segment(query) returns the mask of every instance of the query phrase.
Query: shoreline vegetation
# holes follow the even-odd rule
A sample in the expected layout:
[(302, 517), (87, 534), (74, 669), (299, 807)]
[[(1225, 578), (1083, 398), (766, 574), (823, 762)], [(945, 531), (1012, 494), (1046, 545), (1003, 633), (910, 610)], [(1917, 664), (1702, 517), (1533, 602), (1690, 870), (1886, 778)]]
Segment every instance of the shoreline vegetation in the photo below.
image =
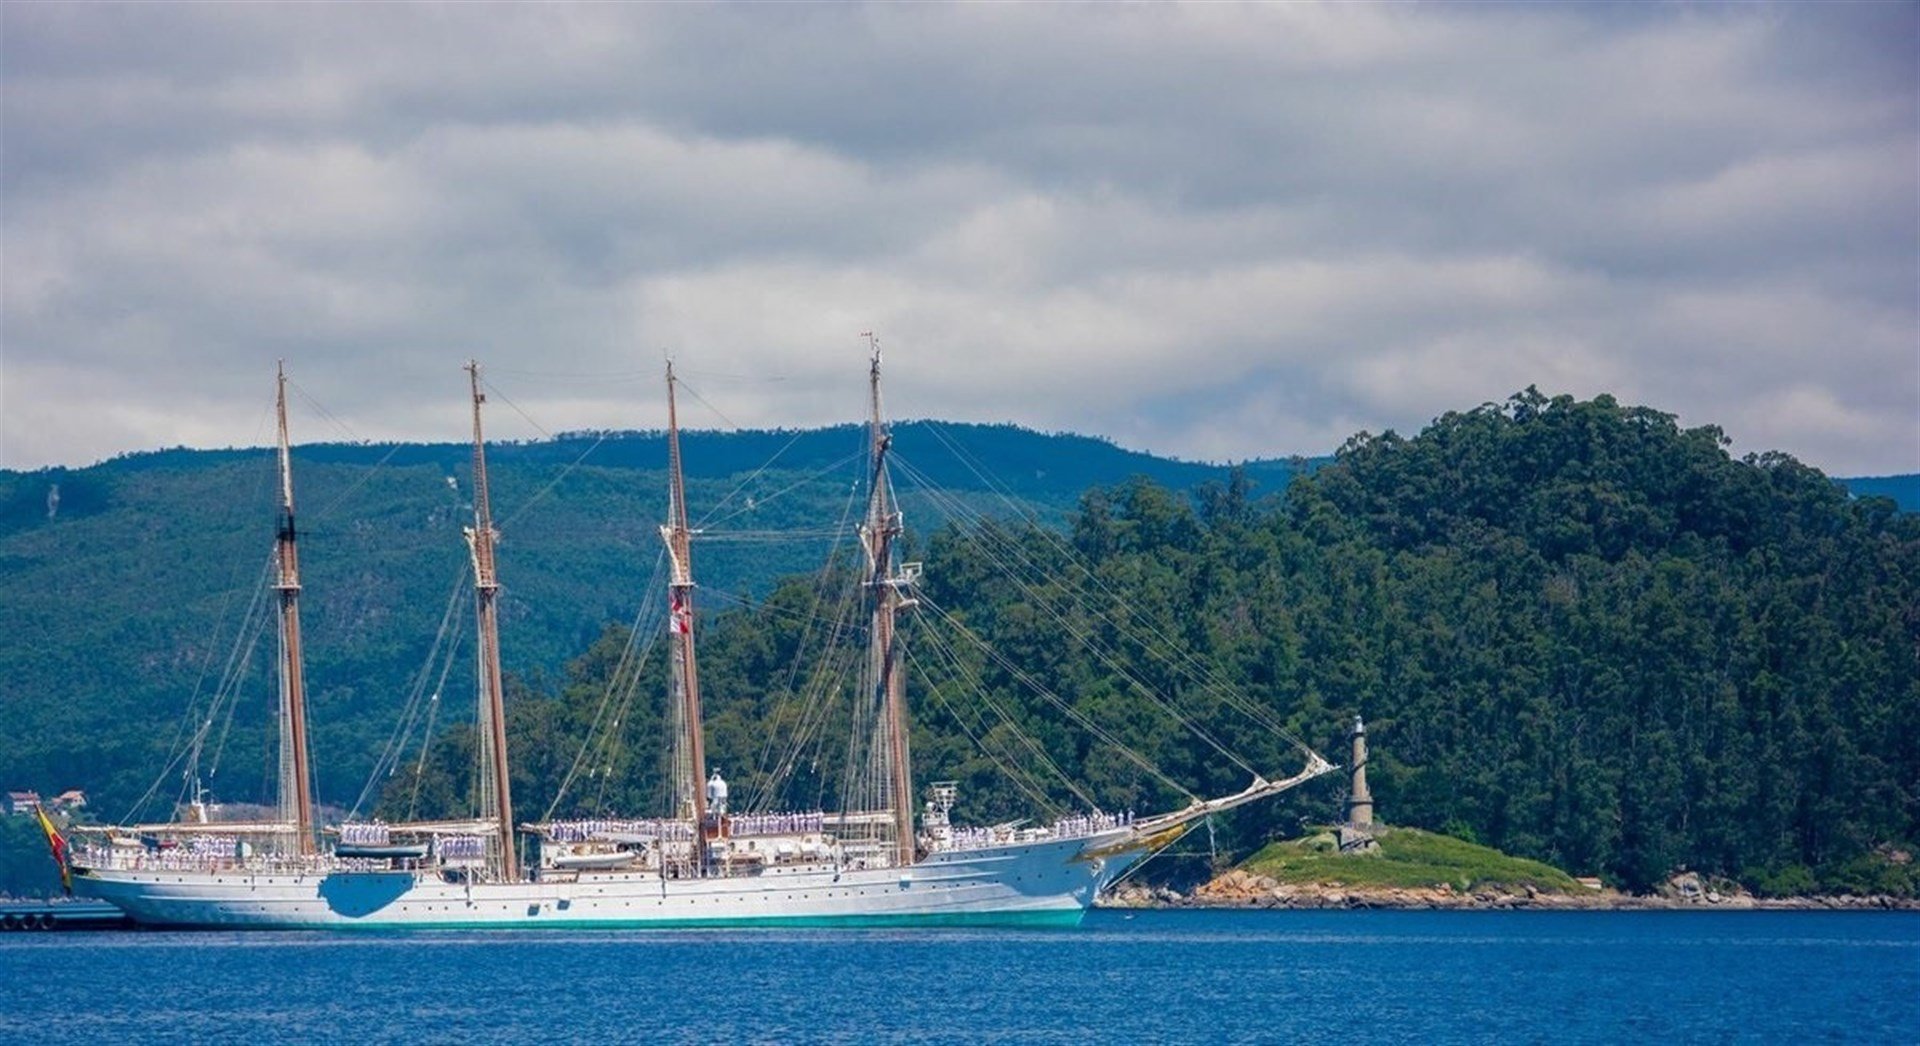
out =
[[(1735, 881), (1681, 869), (1646, 893), (1627, 893), (1595, 879), (1579, 879), (1541, 862), (1511, 856), (1471, 842), (1413, 828), (1380, 826), (1374, 830), (1375, 847), (1342, 853), (1335, 828), (1322, 827), (1300, 838), (1270, 844), (1245, 861), (1185, 894), (1166, 886), (1124, 884), (1097, 903), (1104, 908), (1579, 910), (1920, 910), (1920, 897), (1873, 894), (1759, 896)], [(1911, 854), (1894, 850), (1886, 859), (1897, 865), (1911, 865)]]

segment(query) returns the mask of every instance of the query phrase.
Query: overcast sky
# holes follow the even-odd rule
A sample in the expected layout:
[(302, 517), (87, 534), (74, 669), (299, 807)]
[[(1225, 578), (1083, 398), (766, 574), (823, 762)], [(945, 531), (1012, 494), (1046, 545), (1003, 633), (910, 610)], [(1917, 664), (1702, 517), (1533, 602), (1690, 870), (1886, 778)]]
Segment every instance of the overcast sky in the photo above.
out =
[[(0, 467), (79, 465), (132, 449), (261, 443), (276, 358), (289, 361), (297, 440), (463, 438), (464, 359), (479, 357), (495, 387), (547, 431), (662, 425), (660, 361), (671, 352), (693, 391), (691, 426), (806, 426), (861, 416), (867, 329), (881, 333), (891, 413), (1103, 434), (1128, 447), (1212, 461), (1329, 452), (1354, 431), (1401, 430), (1523, 390), (1617, 397), (1727, 429), (1737, 453), (1780, 448), (1838, 475), (1920, 471), (1920, 9), (1911, 3), (1772, 5), (496, 5), (12, 3), (0, 4)], [(495, 412), (500, 436), (538, 436), (517, 413)]]

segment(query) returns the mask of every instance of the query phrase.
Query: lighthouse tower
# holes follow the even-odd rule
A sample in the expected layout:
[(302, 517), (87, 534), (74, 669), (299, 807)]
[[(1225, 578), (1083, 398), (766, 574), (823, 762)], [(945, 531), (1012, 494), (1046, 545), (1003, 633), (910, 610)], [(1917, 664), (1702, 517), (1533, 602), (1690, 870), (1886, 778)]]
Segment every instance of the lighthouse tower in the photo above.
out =
[(1350, 762), (1351, 776), (1349, 795), (1346, 805), (1346, 822), (1353, 827), (1365, 830), (1373, 826), (1373, 804), (1366, 777), (1367, 753), (1366, 730), (1362, 720), (1357, 714), (1350, 734), (1351, 752)]
[(1362, 720), (1357, 714), (1349, 736), (1351, 747), (1349, 792), (1345, 810), (1345, 823), (1340, 826), (1337, 833), (1340, 849), (1344, 852), (1373, 850), (1377, 848), (1373, 833), (1373, 802), (1366, 778), (1367, 753), (1366, 730)]

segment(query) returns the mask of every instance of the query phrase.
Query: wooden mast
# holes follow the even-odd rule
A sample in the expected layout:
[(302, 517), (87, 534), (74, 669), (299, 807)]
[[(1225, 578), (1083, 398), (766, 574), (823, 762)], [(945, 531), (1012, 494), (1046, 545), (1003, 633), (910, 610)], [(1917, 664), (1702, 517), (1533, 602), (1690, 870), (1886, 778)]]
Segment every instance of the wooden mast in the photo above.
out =
[(480, 407), (486, 400), (480, 389), (479, 364), (470, 360), (465, 369), (469, 372), (473, 407), (473, 443), (474, 526), (464, 529), (474, 568), (477, 624), (479, 636), (477, 658), (479, 714), (487, 748), (482, 785), (482, 814), (497, 817), (497, 844), (499, 851), (499, 875), (505, 882), (519, 879), (512, 808), (498, 642), (497, 597), (499, 586), (495, 569), (494, 545), (498, 535), (491, 521)]
[(298, 598), (300, 590), (286, 405), (286, 383), (283, 360), (277, 365), (277, 389), (278, 453), (281, 494), (281, 516), (276, 536), (277, 590), (279, 594), (279, 625), (281, 644), (280, 693), (283, 730), (280, 789), (281, 805), (292, 803), (296, 853), (305, 856), (315, 852), (312, 812)]
[(703, 872), (706, 866), (705, 830), (707, 814), (703, 726), (693, 625), (692, 580), (689, 525), (677, 419), (676, 380), (670, 360), (666, 370), (668, 398), (668, 441), (670, 472), (669, 522), (660, 529), (671, 559), (670, 598), (668, 628), (673, 657), (674, 686), (684, 720), (683, 743), (687, 760), (694, 829), (694, 866)]
[(861, 532), (868, 559), (868, 587), (874, 599), (870, 637), (870, 665), (878, 700), (886, 710), (890, 797), (895, 819), (896, 860), (901, 867), (914, 863), (916, 847), (910, 755), (904, 695), (903, 665), (896, 649), (895, 613), (909, 604), (901, 594), (908, 580), (894, 569), (894, 540), (902, 531), (901, 515), (893, 506), (885, 459), (892, 441), (882, 415), (880, 385), (880, 351), (877, 339), (869, 332), (870, 358), (870, 491), (868, 513)]

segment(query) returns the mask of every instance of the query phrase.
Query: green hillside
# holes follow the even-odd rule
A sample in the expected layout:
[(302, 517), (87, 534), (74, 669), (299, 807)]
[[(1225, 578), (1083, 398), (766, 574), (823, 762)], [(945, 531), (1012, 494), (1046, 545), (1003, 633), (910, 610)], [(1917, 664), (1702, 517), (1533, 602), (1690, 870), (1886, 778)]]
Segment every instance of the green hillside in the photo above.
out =
[[(977, 824), (1075, 806), (1148, 811), (1297, 765), (1273, 719), (1337, 759), (1344, 726), (1363, 712), (1373, 745), (1372, 784), (1383, 817), (1430, 831), (1450, 825), (1494, 848), (1638, 890), (1682, 865), (1772, 892), (1915, 888), (1914, 876), (1891, 871), (1920, 835), (1920, 519), (1881, 497), (1857, 497), (1784, 453), (1730, 458), (1722, 434), (1646, 408), (1529, 393), (1442, 417), (1416, 436), (1361, 434), (1278, 497), (1288, 465), (1150, 467), (1105, 443), (961, 426), (902, 428), (899, 480), (929, 612), (911, 615), (914, 768), (920, 780), (960, 780), (962, 820)], [(260, 453), (173, 451), (63, 472), (0, 475), (0, 787), (85, 788), (115, 817), (153, 781), (203, 676), (217, 678), (268, 551), (271, 467)], [(652, 575), (663, 484), (641, 450), (652, 437), (625, 435), (498, 448), (494, 461), (517, 797), (524, 809), (634, 810), (658, 798), (659, 661), (638, 682), (611, 679), (630, 622)], [(393, 727), (465, 566), (463, 448), (302, 447), (297, 455), (315, 753), (322, 799), (350, 803)], [(857, 430), (695, 438), (692, 506), (709, 533), (697, 547), (710, 753), (744, 796), (765, 786), (810, 806), (837, 782), (834, 751), (819, 746), (784, 780), (768, 771), (766, 740), (795, 733), (794, 698), (816, 653), (808, 631), (830, 530), (856, 490)], [(423, 754), (416, 733), (385, 800), (449, 810), (464, 792), (468, 656), (453, 658), (446, 715)], [(256, 671), (252, 703), (235, 713), (213, 787), (227, 800), (262, 796), (269, 780), (270, 684)], [(1323, 782), (1220, 820), (1219, 845), (1242, 855), (1338, 812), (1338, 786)], [(559, 788), (607, 693), (637, 693), (587, 788)], [(994, 659), (940, 644), (938, 607), (999, 653)], [(1001, 520), (955, 526), (934, 522), (958, 508)], [(816, 528), (814, 543), (769, 539), (796, 526)], [(1012, 521), (1022, 504), (1044, 525)]]
[(1493, 885), (1516, 889), (1530, 886), (1547, 893), (1578, 893), (1586, 890), (1565, 873), (1542, 862), (1511, 856), (1491, 848), (1441, 834), (1411, 828), (1383, 827), (1376, 831), (1378, 849), (1373, 852), (1342, 854), (1331, 830), (1319, 830), (1301, 838), (1268, 844), (1240, 866), (1245, 871), (1291, 885), (1326, 884), (1351, 888), (1416, 889), (1446, 884), (1462, 892)]

